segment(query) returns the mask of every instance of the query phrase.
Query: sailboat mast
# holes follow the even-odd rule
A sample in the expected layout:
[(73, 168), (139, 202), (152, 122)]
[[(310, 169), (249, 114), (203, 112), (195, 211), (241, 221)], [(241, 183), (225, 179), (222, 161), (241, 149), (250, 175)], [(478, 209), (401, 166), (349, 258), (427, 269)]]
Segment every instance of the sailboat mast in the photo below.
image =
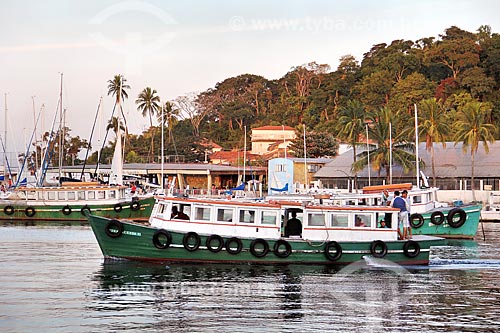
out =
[(7, 103), (7, 93), (5, 93), (4, 96), (4, 105), (5, 109), (4, 122), (4, 138), (3, 142), (4, 146), (4, 155), (7, 166), (8, 164), (7, 147), (7, 116), (8, 112)]
[(63, 132), (62, 134), (63, 128), (63, 96), (62, 92), (63, 82), (63, 73), (61, 73), (60, 76), (60, 93), (59, 100), (60, 98), (59, 111), (60, 120), (59, 137), (59, 173), (58, 171), (59, 181), (61, 178), (62, 171), (63, 149)]
[(162, 106), (161, 113), (162, 111), (161, 120), (161, 176), (160, 185), (163, 191), (164, 189), (164, 129), (165, 125), (164, 112), (164, 106), (162, 102)]
[(414, 104), (415, 112), (415, 135), (416, 155), (416, 183), (417, 187), (421, 187), (419, 185), (419, 178), (420, 174), (419, 165), (419, 146), (418, 127), (418, 113), (417, 106), (418, 105)]

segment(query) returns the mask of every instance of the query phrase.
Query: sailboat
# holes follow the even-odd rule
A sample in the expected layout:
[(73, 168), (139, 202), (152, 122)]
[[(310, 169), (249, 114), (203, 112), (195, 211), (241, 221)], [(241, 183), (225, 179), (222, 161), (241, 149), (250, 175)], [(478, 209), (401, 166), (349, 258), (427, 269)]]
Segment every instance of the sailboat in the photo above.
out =
[[(18, 187), (6, 198), (0, 200), (0, 220), (15, 221), (54, 221), (87, 223), (87, 219), (85, 215), (86, 210), (95, 215), (103, 217), (137, 220), (147, 220), (151, 214), (155, 199), (151, 196), (133, 196), (123, 184), (121, 175), (123, 167), (121, 158), (117, 158), (112, 168), (111, 180), (109, 185), (104, 185), (97, 182), (64, 182), (58, 186), (51, 187), (47, 186), (25, 187)], [(121, 156), (121, 147), (119, 138), (115, 147), (115, 156)]]
[(7, 196), (0, 200), (0, 220), (7, 221), (53, 221), (86, 223), (87, 219), (85, 215), (86, 211), (98, 216), (115, 219), (127, 219), (139, 221), (147, 220), (151, 214), (155, 200), (153, 196), (140, 196), (135, 193), (128, 192), (128, 187), (123, 185), (123, 163), (121, 139), (121, 132), (118, 128), (116, 142), (111, 169), (109, 185), (105, 185), (95, 181), (86, 182), (80, 181), (63, 182), (63, 177), (59, 177), (59, 183), (55, 186), (44, 186), (43, 181), (46, 169), (49, 163), (50, 154), (46, 154), (47, 159), (42, 164), (42, 170), (40, 178), (40, 183), (33, 187), (18, 186)]

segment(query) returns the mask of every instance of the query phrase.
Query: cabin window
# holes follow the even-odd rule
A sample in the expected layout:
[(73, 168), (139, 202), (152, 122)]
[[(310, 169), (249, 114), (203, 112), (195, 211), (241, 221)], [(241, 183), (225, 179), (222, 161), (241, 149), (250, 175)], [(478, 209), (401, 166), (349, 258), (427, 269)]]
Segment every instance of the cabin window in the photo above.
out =
[(276, 225), (276, 212), (270, 211), (262, 211), (261, 214), (261, 224), (270, 225)]
[(49, 192), (48, 193), (48, 200), (55, 200), (56, 198), (55, 192), (51, 191)]
[(85, 200), (85, 191), (78, 191), (78, 199), (81, 200)]
[(88, 194), (88, 199), (90, 200), (95, 199), (95, 192), (93, 191), (89, 191)]
[(65, 192), (58, 192), (58, 200), (63, 200), (67, 199), (65, 197)]
[(371, 227), (371, 215), (369, 214), (355, 214), (354, 217), (354, 226), (357, 227)]
[(308, 225), (311, 226), (325, 226), (325, 215), (320, 213), (309, 213), (308, 216)]
[(231, 222), (233, 218), (233, 209), (225, 208), (218, 208), (217, 211), (217, 221), (224, 222)]
[(334, 227), (348, 227), (348, 223), (349, 219), (348, 218), (348, 214), (332, 214), (331, 217), (331, 226)]
[(210, 208), (206, 207), (196, 207), (195, 210), (195, 216), (196, 220), (209, 221), (210, 221)]
[(240, 210), (239, 213), (239, 222), (246, 223), (254, 223), (255, 221), (255, 211), (253, 210)]
[(163, 213), (165, 209), (165, 205), (161, 204), (159, 205), (158, 206), (157, 213), (159, 214), (163, 214)]
[(116, 192), (118, 191), (112, 190), (114, 191), (110, 191), (108, 192), (109, 198), (116, 198)]
[(422, 200), (422, 196), (420, 195), (416, 196), (412, 196), (412, 199), (413, 203), (420, 203), (424, 202)]
[(76, 196), (75, 192), (67, 192), (67, 199), (70, 200), (75, 200)]
[(97, 191), (97, 199), (105, 199), (105, 191)]
[(44, 200), (44, 192), (38, 192), (38, 199), (40, 200)]

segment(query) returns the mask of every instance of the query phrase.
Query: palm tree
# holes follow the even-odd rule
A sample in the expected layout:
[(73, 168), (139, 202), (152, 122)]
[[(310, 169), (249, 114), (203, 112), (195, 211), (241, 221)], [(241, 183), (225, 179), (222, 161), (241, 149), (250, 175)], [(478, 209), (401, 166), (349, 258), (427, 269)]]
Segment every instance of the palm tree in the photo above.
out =
[(172, 142), (173, 138), (172, 131), (173, 131), (173, 127), (177, 122), (180, 115), (180, 110), (176, 108), (175, 104), (169, 101), (166, 101), (163, 107), (163, 118), (161, 114), (158, 115), (158, 122), (163, 126), (167, 126), (168, 130), (169, 137), (168, 142)]
[[(108, 80), (108, 96), (115, 96), (115, 102), (112, 113), (112, 118), (115, 111), (115, 109), (118, 104), (120, 111), (121, 115), (123, 119), (125, 127), (124, 131), (125, 133), (125, 144), (128, 138), (128, 128), (126, 118), (123, 111), (122, 102), (129, 97), (127, 91), (131, 87), (126, 83), (127, 79), (121, 74), (117, 74), (110, 80)], [(107, 142), (105, 138), (104, 143)]]
[(157, 94), (157, 91), (147, 86), (138, 96), (135, 102), (137, 105), (137, 109), (141, 112), (143, 117), (149, 116), (151, 133), (151, 153), (150, 162), (152, 162), (154, 157), (154, 137), (153, 124), (152, 122), (153, 116), (157, 115), (160, 109), (160, 98)]
[(125, 127), (118, 117), (112, 117), (108, 122), (108, 124), (106, 128), (107, 131), (111, 129), (115, 132), (115, 135), (118, 131), (118, 125), (123, 132), (125, 129)]
[(426, 148), (431, 154), (431, 165), (433, 181), (433, 186), (436, 187), (437, 183), (436, 179), (435, 166), (434, 146), (434, 142), (441, 142), (444, 149), (446, 146), (446, 137), (450, 130), (449, 121), (448, 123), (449, 117), (443, 108), (442, 104), (437, 101), (436, 98), (421, 100), (420, 104), (418, 117), (420, 118), (418, 129), (420, 136), (425, 136)]
[(475, 202), (475, 184), (474, 180), (475, 170), (475, 155), (478, 149), (479, 143), (482, 142), (486, 153), (489, 152), (488, 142), (491, 143), (495, 142), (496, 129), (494, 125), (486, 121), (488, 114), (492, 111), (487, 109), (487, 104), (476, 101), (470, 101), (457, 110), (457, 119), (454, 124), (455, 134), (455, 145), (461, 141), (463, 145), (464, 154), (467, 150), (468, 146), (470, 146), (471, 156), (471, 186), (473, 199)]
[[(357, 100), (349, 100), (346, 107), (341, 109), (339, 112), (339, 117), (337, 125), (338, 135), (340, 139), (346, 141), (353, 149), (353, 165), (356, 164), (357, 158), (356, 147), (359, 141), (359, 136), (364, 132), (365, 126), (365, 120), (366, 116), (363, 104)], [(357, 188), (357, 170), (354, 177), (354, 187)]]
[[(377, 148), (370, 150), (370, 166), (380, 174), (380, 170), (384, 168), (386, 172), (386, 182), (390, 184), (390, 170), (391, 164), (390, 160), (391, 150), (391, 144), (390, 140), (392, 137), (392, 157), (395, 162), (402, 166), (405, 172), (407, 172), (415, 168), (414, 162), (416, 156), (412, 153), (415, 144), (406, 142), (406, 134), (403, 130), (395, 134), (393, 129), (396, 128), (400, 118), (399, 114), (394, 115), (389, 108), (384, 107), (369, 115), (367, 119), (371, 122), (369, 129), (369, 135), (373, 140), (377, 141)], [(368, 152), (364, 151), (358, 155), (359, 159), (352, 166), (353, 171), (358, 172), (364, 169), (368, 164)], [(390, 129), (393, 132), (391, 136)]]
[(115, 104), (119, 104), (122, 101), (128, 98), (128, 94), (126, 90), (126, 89), (130, 89), (130, 86), (126, 84), (127, 79), (125, 79), (123, 75), (119, 74), (120, 75), (115, 75), (113, 79), (109, 80), (108, 81), (108, 95), (115, 96)]

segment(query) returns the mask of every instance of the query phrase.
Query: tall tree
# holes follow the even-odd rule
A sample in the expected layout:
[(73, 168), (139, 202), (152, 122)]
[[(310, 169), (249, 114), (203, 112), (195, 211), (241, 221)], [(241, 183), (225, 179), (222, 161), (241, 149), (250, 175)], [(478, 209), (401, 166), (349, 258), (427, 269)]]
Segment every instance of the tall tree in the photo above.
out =
[(449, 118), (442, 104), (437, 101), (436, 98), (424, 99), (419, 103), (418, 114), (418, 124), (419, 137), (425, 136), (426, 148), (431, 154), (431, 166), (433, 181), (433, 187), (437, 186), (435, 167), (434, 142), (440, 142), (445, 149), (446, 145), (446, 137), (450, 131)]
[(482, 142), (486, 153), (490, 152), (488, 144), (495, 142), (496, 126), (486, 122), (487, 115), (491, 110), (487, 108), (487, 104), (476, 101), (472, 101), (457, 110), (457, 119), (454, 124), (455, 134), (455, 144), (462, 142), (463, 146), (463, 150), (465, 153), (470, 145), (471, 161), (471, 186), (473, 198), (475, 202), (475, 183), (474, 179), (475, 175), (475, 158), (480, 142)]
[(108, 95), (115, 97), (115, 104), (113, 109), (113, 113), (116, 106), (119, 105), (120, 107), (120, 111), (125, 123), (126, 131), (127, 131), (126, 119), (123, 112), (123, 108), (120, 103), (129, 97), (127, 91), (130, 87), (127, 83), (126, 85), (127, 79), (123, 75), (119, 74), (114, 76), (112, 80), (108, 80)]
[[(377, 142), (377, 147), (373, 150), (369, 151), (370, 166), (380, 174), (380, 170), (385, 168), (386, 174), (386, 181), (390, 184), (390, 169), (391, 163), (390, 158), (392, 149), (392, 156), (394, 164), (398, 164), (407, 172), (415, 168), (414, 144), (406, 141), (406, 135), (402, 132), (394, 130), (401, 118), (401, 114), (394, 114), (388, 107), (378, 109), (376, 112), (370, 114), (368, 118), (371, 123), (369, 130), (369, 137)], [(358, 155), (358, 160), (353, 164), (352, 168), (354, 172), (359, 172), (368, 166), (368, 152), (364, 151)]]
[(160, 104), (160, 98), (157, 94), (157, 91), (149, 87), (145, 87), (138, 96), (135, 102), (137, 105), (137, 109), (141, 112), (143, 117), (149, 116), (151, 133), (151, 141), (150, 162), (154, 162), (154, 138), (153, 123), (152, 121), (153, 117), (157, 115), (161, 107)]
[[(357, 100), (350, 100), (345, 108), (340, 109), (339, 113), (339, 117), (337, 125), (338, 135), (341, 139), (348, 143), (353, 149), (353, 164), (356, 164), (357, 158), (356, 150), (359, 140), (360, 135), (365, 131), (365, 121), (366, 117), (363, 104)], [(357, 188), (357, 172), (355, 172), (354, 187)]]

